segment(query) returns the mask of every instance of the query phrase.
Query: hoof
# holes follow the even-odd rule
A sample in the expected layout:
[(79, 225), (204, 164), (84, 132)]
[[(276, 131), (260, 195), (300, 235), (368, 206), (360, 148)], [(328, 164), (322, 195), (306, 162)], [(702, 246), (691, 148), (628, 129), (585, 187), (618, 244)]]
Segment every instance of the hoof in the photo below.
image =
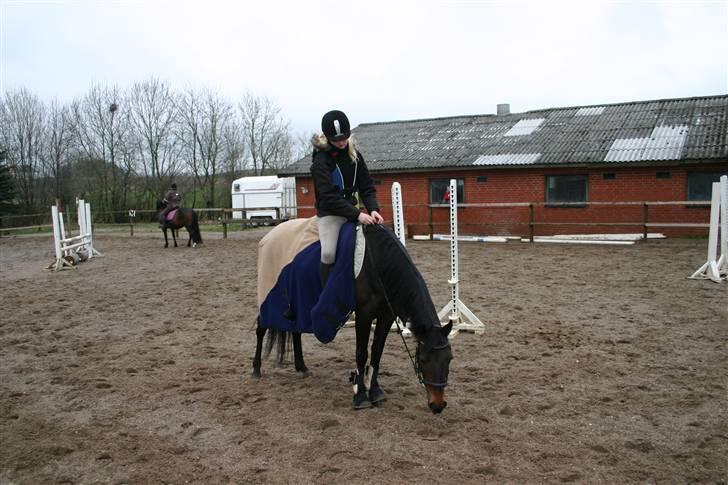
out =
[(307, 378), (313, 375), (312, 372), (307, 369), (303, 369), (305, 370), (299, 370), (295, 371), (302, 377), (300, 378)]
[(369, 400), (372, 404), (376, 404), (381, 402), (385, 400), (385, 394), (381, 387), (378, 387), (370, 389), (369, 394)]
[(256, 379), (260, 379), (261, 378), (261, 374), (260, 370), (256, 370), (254, 369), (251, 373), (251, 377)]
[(369, 409), (372, 405), (365, 395), (360, 395), (362, 396), (355, 395), (353, 399), (352, 405), (353, 409)]

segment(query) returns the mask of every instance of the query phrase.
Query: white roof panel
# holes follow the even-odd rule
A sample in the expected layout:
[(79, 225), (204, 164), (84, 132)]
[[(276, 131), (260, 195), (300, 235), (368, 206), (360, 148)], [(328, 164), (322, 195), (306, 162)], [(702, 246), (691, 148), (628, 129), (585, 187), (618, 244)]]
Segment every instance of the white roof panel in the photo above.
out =
[(661, 160), (675, 160), (680, 159), (689, 129), (687, 125), (668, 126), (662, 125), (654, 128), (652, 133), (649, 137), (635, 138), (621, 138), (614, 140), (606, 156), (604, 161), (620, 161)]
[(581, 108), (576, 112), (576, 116), (592, 116), (599, 115), (603, 114), (605, 107), (603, 106), (596, 107), (589, 107)]
[(509, 154), (483, 155), (479, 156), (473, 163), (473, 165), (480, 166), (495, 165), (493, 166), (504, 165), (527, 165), (536, 163), (541, 158), (541, 153), (529, 153), (525, 154)]
[(509, 131), (504, 134), (504, 136), (518, 136), (527, 135), (532, 133), (537, 130), (540, 125), (545, 121), (545, 118), (536, 118), (534, 119), (524, 119), (517, 122)]

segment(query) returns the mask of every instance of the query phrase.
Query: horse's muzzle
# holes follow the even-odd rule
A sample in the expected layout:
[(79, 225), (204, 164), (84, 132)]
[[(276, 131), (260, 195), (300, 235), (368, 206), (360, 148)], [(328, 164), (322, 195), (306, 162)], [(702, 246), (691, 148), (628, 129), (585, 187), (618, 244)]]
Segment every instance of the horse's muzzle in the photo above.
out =
[(429, 402), (429, 406), (433, 414), (439, 414), (444, 410), (447, 405), (447, 401), (442, 401), (442, 404), (437, 404), (433, 402)]
[(426, 386), (428, 391), (428, 403), (429, 407), (434, 414), (438, 414), (442, 412), (447, 405), (447, 401), (445, 400), (445, 396), (444, 387), (438, 387)]

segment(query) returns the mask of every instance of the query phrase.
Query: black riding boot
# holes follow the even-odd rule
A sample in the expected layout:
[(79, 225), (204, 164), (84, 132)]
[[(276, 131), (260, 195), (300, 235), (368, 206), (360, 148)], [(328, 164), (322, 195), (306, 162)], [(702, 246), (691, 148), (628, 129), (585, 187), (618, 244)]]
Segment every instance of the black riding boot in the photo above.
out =
[(329, 264), (321, 262), (320, 265), (320, 279), (322, 287), (323, 289), (325, 286), (330, 273), (332, 266), (333, 268), (333, 263)]

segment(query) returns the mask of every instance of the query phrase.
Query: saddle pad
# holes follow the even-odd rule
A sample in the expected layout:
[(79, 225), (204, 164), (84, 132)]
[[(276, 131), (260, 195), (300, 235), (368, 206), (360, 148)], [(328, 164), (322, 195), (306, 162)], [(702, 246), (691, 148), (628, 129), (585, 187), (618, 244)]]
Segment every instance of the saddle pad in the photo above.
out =
[[(304, 333), (313, 333), (320, 342), (327, 343), (334, 339), (337, 331), (346, 321), (349, 313), (354, 309), (356, 302), (354, 283), (354, 265), (355, 227), (352, 222), (343, 225), (339, 236), (336, 261), (330, 272), (325, 289), (321, 287), (319, 274), (320, 250), (316, 218), (291, 220), (276, 227), (260, 241), (258, 257), (258, 298), (261, 327)], [(289, 311), (292, 319), (283, 316)]]
[(169, 221), (173, 221), (177, 213), (178, 209), (176, 208), (171, 210), (166, 214), (166, 220)]

